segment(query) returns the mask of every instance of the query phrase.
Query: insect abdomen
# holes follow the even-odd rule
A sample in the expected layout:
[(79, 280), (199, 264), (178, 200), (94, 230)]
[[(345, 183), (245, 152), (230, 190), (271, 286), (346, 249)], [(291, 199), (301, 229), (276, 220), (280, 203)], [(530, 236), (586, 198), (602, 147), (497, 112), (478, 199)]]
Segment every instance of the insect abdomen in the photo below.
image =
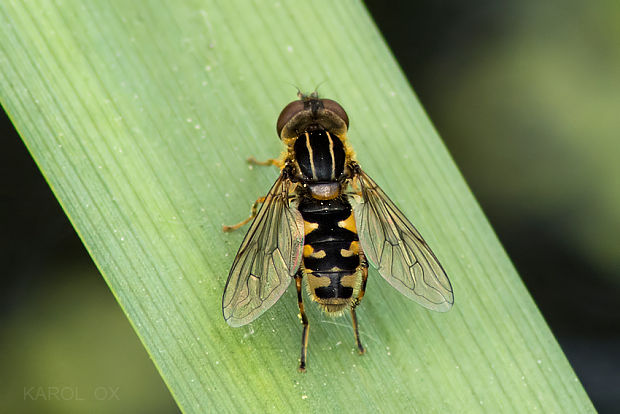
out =
[(357, 271), (360, 264), (359, 249), (359, 243), (351, 207), (346, 199), (340, 197), (330, 200), (319, 200), (312, 198), (306, 198), (299, 204), (299, 210), (304, 220), (305, 231), (306, 232), (303, 257), (303, 264), (311, 297), (316, 301), (328, 312), (337, 312), (348, 306), (358, 286), (358, 276)]

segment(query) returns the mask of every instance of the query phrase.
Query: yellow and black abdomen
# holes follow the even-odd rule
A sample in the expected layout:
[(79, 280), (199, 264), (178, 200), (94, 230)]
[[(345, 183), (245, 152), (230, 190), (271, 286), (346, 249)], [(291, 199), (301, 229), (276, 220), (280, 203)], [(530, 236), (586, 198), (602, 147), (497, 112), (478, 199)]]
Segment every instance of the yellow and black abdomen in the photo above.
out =
[(360, 265), (359, 242), (350, 203), (345, 197), (339, 197), (328, 200), (320, 200), (310, 197), (305, 197), (300, 203), (298, 208), (303, 218), (306, 234), (303, 255), (303, 267), (307, 282), (309, 292), (313, 300), (319, 303), (326, 312), (338, 312), (348, 307), (359, 290), (360, 278), (358, 270)]

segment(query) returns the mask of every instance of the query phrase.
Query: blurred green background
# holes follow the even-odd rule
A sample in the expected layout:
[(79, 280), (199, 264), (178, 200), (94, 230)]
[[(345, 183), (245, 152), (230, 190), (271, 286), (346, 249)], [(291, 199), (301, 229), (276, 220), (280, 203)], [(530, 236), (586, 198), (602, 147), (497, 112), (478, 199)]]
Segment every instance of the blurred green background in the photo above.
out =
[[(615, 413), (620, 403), (620, 310), (620, 142), (620, 2), (610, 0), (584, 1), (446, 1), (419, 3), (369, 0), (366, 4), (443, 139), (471, 187), (593, 401), (600, 413)], [(4, 265), (0, 323), (0, 368), (2, 372), (1, 401), (20, 401), (16, 407), (28, 412), (127, 412), (170, 413), (178, 411), (161, 379), (7, 118), (3, 116), (0, 156), (0, 171), (5, 179), (0, 190), (1, 258)], [(84, 399), (31, 399), (41, 386), (50, 385)]]

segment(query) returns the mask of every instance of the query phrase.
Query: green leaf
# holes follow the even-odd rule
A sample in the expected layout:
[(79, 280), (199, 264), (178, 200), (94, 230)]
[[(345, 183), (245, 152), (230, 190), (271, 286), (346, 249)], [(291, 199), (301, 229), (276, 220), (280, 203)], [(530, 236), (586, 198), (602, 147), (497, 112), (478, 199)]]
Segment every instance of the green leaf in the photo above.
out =
[[(118, 0), (110, 2), (45, 1), (35, 2), (4, 1), (0, 5), (1, 101), (91, 255), (147, 349), (183, 412), (263, 411), (508, 412), (593, 412), (591, 403), (362, 4), (354, 1), (227, 1), (143, 2)], [(277, 174), (270, 168), (248, 168), (244, 160), (252, 155), (260, 159), (276, 156), (281, 149), (274, 130), (279, 109), (295, 98), (295, 85), (308, 92), (322, 81), (321, 94), (341, 102), (351, 118), (350, 139), (360, 162), (425, 236), (451, 277), (457, 303), (447, 314), (432, 313), (406, 299), (371, 270), (368, 290), (358, 314), (367, 355), (357, 356), (349, 317), (335, 319), (322, 315), (312, 303), (307, 306), (311, 325), (307, 374), (296, 372), (301, 332), (295, 295), (291, 288), (274, 307), (250, 325), (233, 330), (222, 319), (220, 302), (229, 267), (244, 233), (223, 234), (220, 225), (244, 219), (252, 202), (267, 191)]]

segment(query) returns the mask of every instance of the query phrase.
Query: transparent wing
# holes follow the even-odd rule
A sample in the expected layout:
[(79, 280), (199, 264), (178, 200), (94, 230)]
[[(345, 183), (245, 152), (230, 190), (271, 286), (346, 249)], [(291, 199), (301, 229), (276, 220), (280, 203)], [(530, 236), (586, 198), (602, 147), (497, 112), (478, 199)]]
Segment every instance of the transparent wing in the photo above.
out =
[(432, 310), (443, 312), (450, 309), (454, 301), (452, 288), (446, 273), (429, 247), (416, 229), (372, 179), (359, 168), (353, 182), (360, 188), (362, 197), (351, 197), (359, 237), (363, 251), (371, 263), (390, 284), (407, 297)]
[(269, 308), (279, 299), (286, 289), (299, 266), (304, 242), (303, 222), (300, 214), (294, 206), (289, 205), (288, 196), (289, 181), (281, 174), (266, 197), (263, 205), (247, 233), (236, 256), (229, 274), (222, 301), (223, 316), (230, 326), (242, 326), (252, 321)]

